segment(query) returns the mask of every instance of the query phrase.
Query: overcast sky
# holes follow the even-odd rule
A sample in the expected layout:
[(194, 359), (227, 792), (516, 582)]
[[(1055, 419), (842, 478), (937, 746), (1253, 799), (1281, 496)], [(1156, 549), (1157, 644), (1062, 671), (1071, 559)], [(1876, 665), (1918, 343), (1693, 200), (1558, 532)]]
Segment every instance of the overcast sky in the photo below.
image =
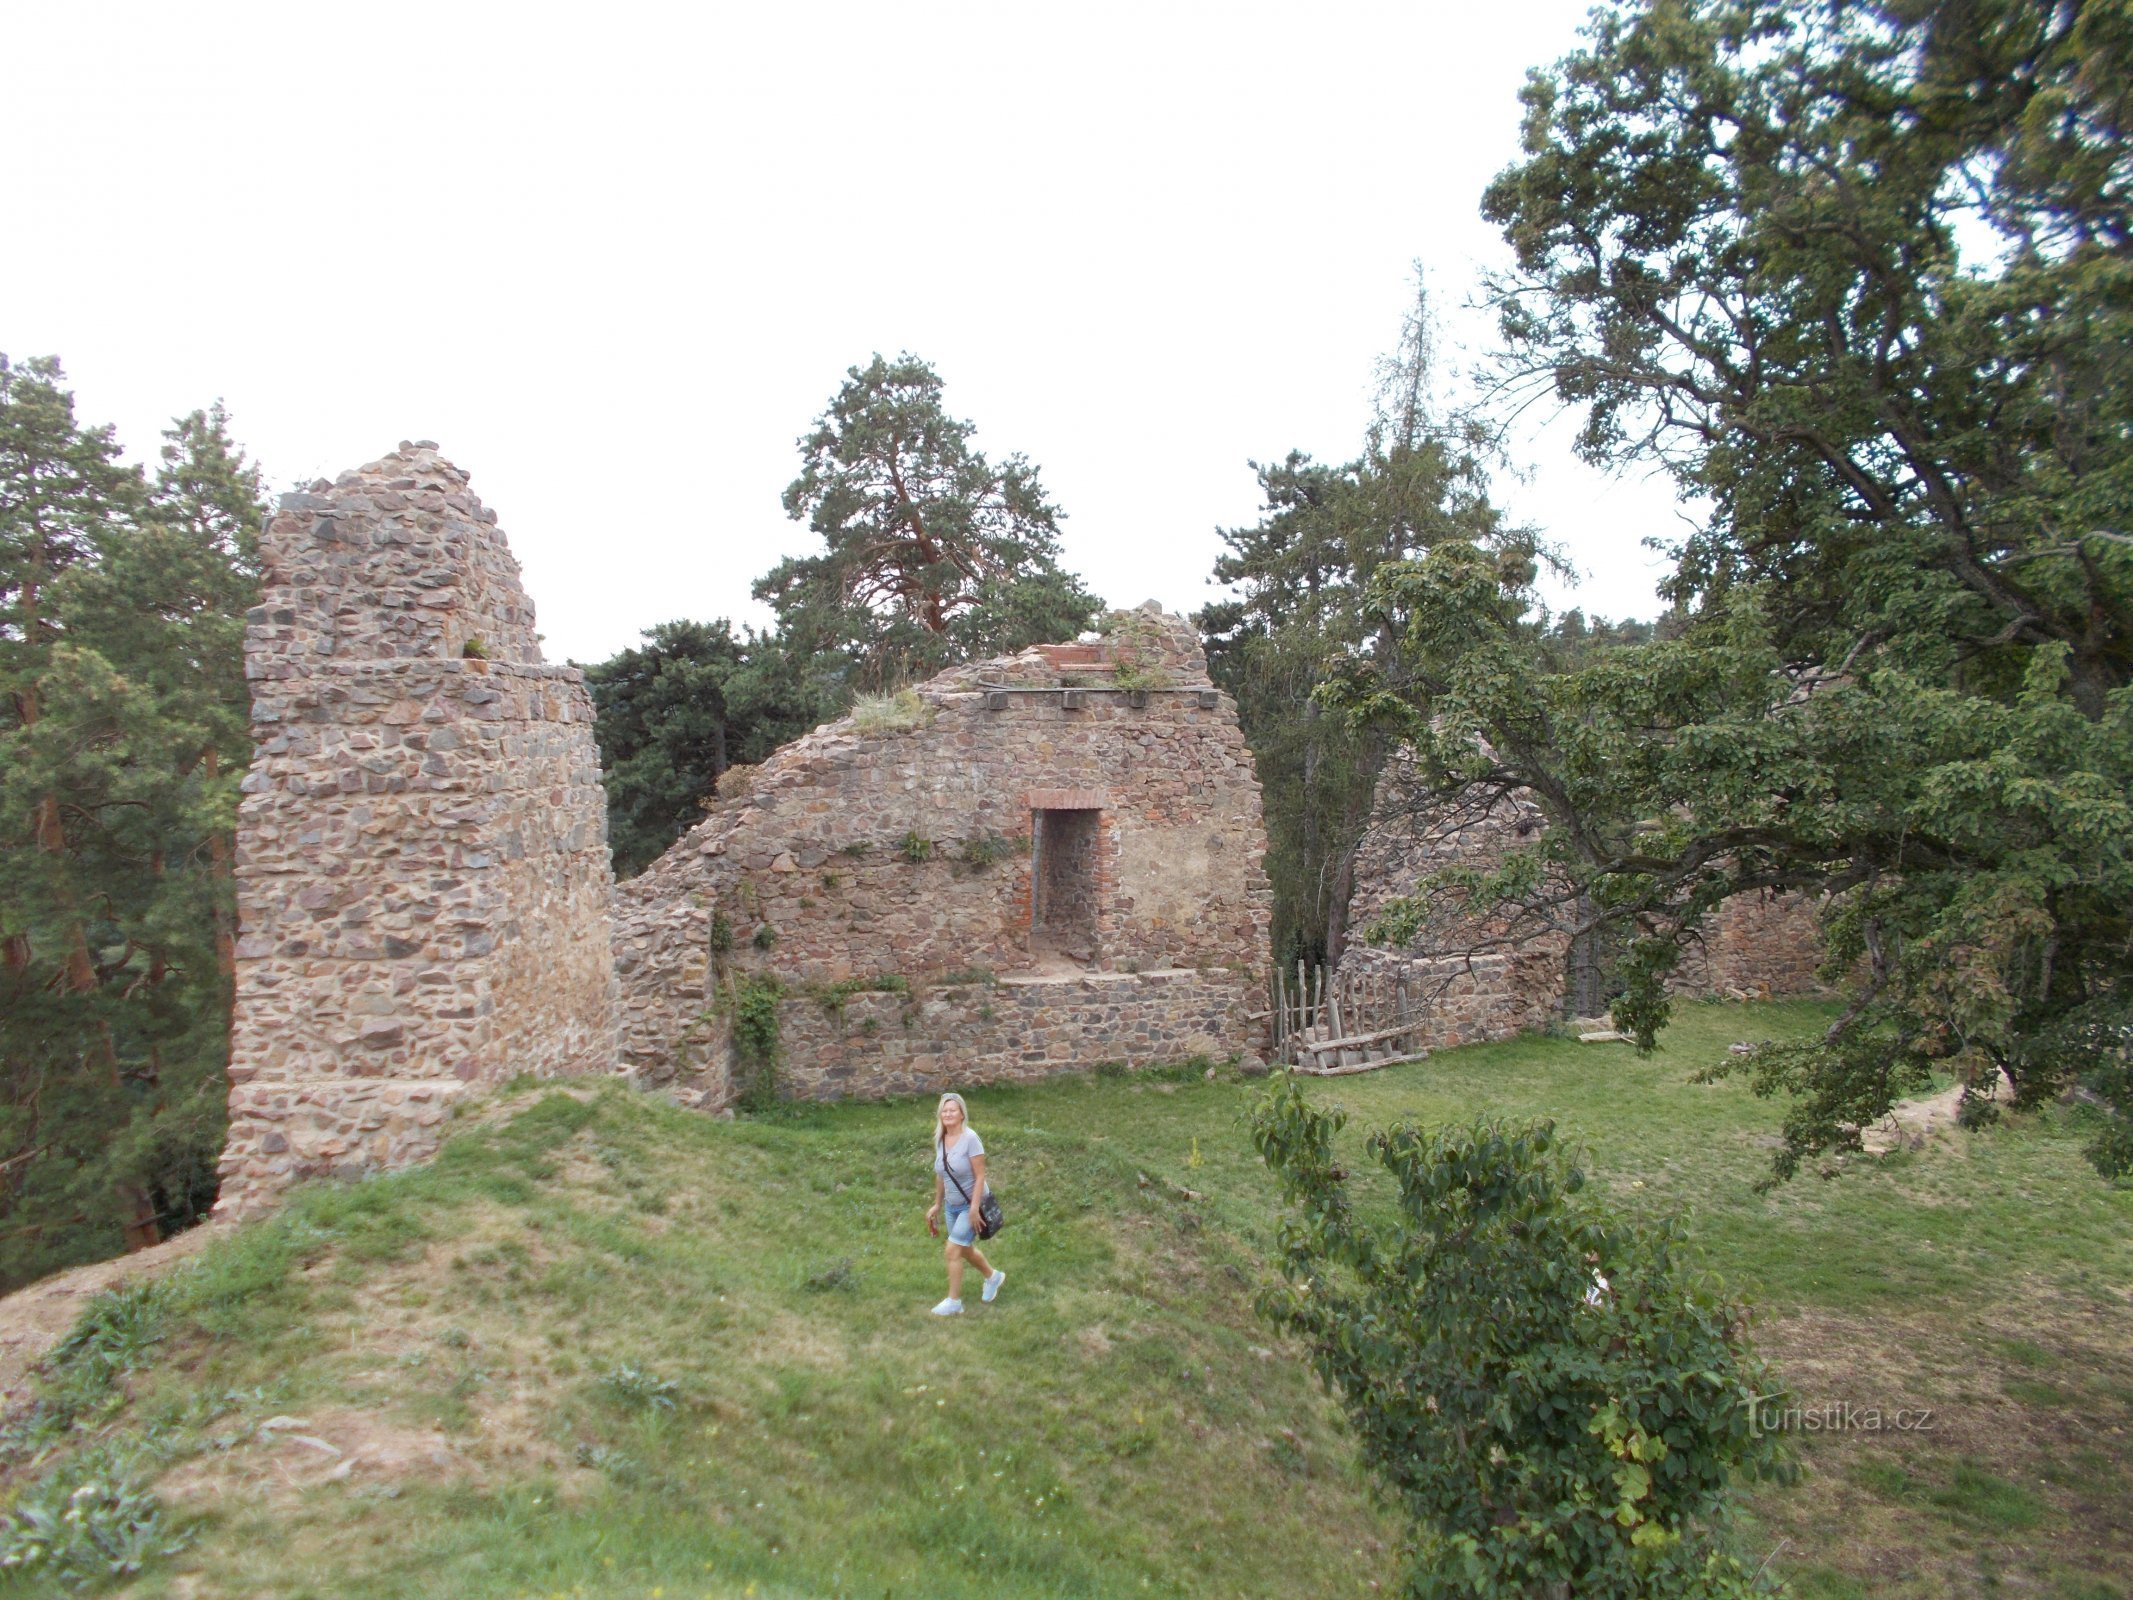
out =
[[(67, 2), (0, 6), (11, 111), (0, 159), (10, 238), (0, 257), (0, 351), (63, 358), (85, 419), (115, 422), (131, 454), (150, 458), (168, 417), (221, 396), (277, 489), (374, 459), (402, 438), (436, 438), (498, 514), (526, 571), (551, 658), (600, 659), (669, 617), (757, 617), (749, 581), (812, 540), (778, 505), (802, 435), (854, 363), (907, 348), (933, 363), (987, 452), (1028, 454), (1065, 512), (1065, 560), (1112, 603), (1201, 604), (1219, 528), (1256, 519), (1252, 458), (1353, 456), (1368, 418), (1373, 360), (1394, 344), (1418, 257), (1441, 304), (1456, 309), (1503, 248), (1476, 208), (1484, 183), (1515, 155), (1522, 73), (1572, 47), (1583, 0), (1472, 4), (486, 6)], [(1679, 533), (1679, 512), (1662, 482), (1599, 475), (1572, 461), (1562, 420), (1522, 440), (1532, 479), (1504, 486), (1511, 509), (1564, 544), (1587, 578), (1549, 598), (1613, 616), (1652, 614), (1657, 562), (1640, 540)], [(1477, 359), (1487, 326), (1454, 315), (1450, 333)]]

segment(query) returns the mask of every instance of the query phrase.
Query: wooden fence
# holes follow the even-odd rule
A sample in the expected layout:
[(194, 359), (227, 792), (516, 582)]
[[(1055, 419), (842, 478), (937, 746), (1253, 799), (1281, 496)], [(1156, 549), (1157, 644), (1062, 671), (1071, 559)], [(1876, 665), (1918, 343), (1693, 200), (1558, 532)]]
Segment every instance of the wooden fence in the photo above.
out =
[(1395, 1063), (1423, 1059), (1428, 1053), (1415, 1039), (1429, 1020), (1429, 1000), (1404, 978), (1391, 974), (1351, 973), (1329, 975), (1324, 966), (1309, 967), (1299, 960), (1291, 972), (1276, 968), (1271, 986), (1274, 1058), (1305, 1074), (1328, 1076), (1360, 1072)]

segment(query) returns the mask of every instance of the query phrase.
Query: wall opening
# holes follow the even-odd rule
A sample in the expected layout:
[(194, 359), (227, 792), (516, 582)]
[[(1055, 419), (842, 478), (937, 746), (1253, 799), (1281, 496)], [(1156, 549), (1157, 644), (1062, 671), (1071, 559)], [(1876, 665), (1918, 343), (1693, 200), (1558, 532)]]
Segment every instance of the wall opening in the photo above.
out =
[(1101, 812), (1094, 809), (1040, 809), (1033, 811), (1032, 946), (1062, 951), (1082, 960), (1092, 959), (1097, 951)]

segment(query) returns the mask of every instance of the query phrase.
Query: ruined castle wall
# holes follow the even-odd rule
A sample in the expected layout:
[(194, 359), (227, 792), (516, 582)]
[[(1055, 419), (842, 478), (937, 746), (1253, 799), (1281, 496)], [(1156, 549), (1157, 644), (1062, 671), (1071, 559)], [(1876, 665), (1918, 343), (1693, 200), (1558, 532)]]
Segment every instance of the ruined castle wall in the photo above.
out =
[(1181, 969), (1139, 973), (1011, 974), (985, 982), (922, 986), (913, 994), (794, 995), (780, 1005), (780, 1091), (802, 1099), (837, 1099), (1030, 1081), (1113, 1062), (1137, 1066), (1231, 1056), (1246, 1048), (1242, 1017), (1264, 993), (1264, 979), (1226, 970)]
[[(496, 519), (466, 489), (466, 475), (426, 445), (406, 445), (380, 462), (285, 498), (261, 542), (266, 584), (246, 639), (257, 753), (243, 786), (237, 842), (239, 938), (229, 1140), (223, 1160), (222, 1210), (247, 1211), (299, 1177), (400, 1166), (432, 1152), (451, 1102), (471, 1087), (515, 1075), (610, 1070), (615, 1040), (605, 816), (589, 699), (577, 669), (542, 664), (532, 614)], [(471, 638), (488, 658), (464, 654)]]
[[(1043, 1064), (1149, 1059), (1183, 1039), (1224, 1042), (1217, 1054), (1260, 1047), (1253, 998), (1264, 979), (1271, 912), (1257, 782), (1231, 704), (1211, 687), (1190, 628), (1175, 618), (1139, 622), (1156, 687), (1129, 692), (1111, 686), (1107, 661), (1070, 664), (1043, 650), (954, 670), (918, 687), (921, 712), (909, 726), (868, 729), (846, 717), (786, 746), (756, 771), (746, 794), (719, 802), (710, 817), (643, 874), (618, 888), (616, 954), (622, 984), (623, 1059), (639, 1077), (714, 1103), (727, 1094), (721, 992), (751, 977), (775, 978), (793, 992), (886, 975), (920, 981), (968, 970), (1069, 978), (1182, 972), (1227, 975), (1203, 982), (1121, 983), (1103, 1008), (1019, 999), (1010, 1010), (1057, 1035), (1044, 1046)], [(914, 1027), (819, 1039), (796, 1020), (788, 1091), (866, 1094), (917, 1086), (920, 1067), (950, 1082), (979, 1059), (1020, 1071), (1027, 1051), (968, 1012), (927, 1012)], [(1042, 812), (1091, 813), (1066, 897), (1086, 907), (1086, 926), (1051, 937), (1032, 906)], [(1216, 1031), (1203, 1016), (1211, 986), (1222, 989), (1228, 1022)], [(820, 1044), (828, 1051), (819, 1071), (800, 1065)]]
[[(1536, 840), (1546, 820), (1531, 796), (1516, 792), (1464, 807), (1430, 803), (1415, 795), (1407, 771), (1395, 761), (1381, 781), (1370, 828), (1358, 848), (1349, 913), (1354, 939), (1340, 959), (1340, 975), (1366, 974), (1403, 981), (1411, 993), (1426, 996), (1430, 1021), (1414, 1036), (1420, 1048), (1441, 1048), (1506, 1037), (1559, 1022), (1577, 1006), (1571, 968), (1578, 961), (1607, 962), (1606, 953), (1574, 946), (1568, 931), (1520, 920), (1509, 905), (1472, 910), (1452, 891), (1434, 891), (1418, 934), (1404, 947), (1365, 944), (1364, 931), (1394, 898), (1413, 895), (1422, 879), (1450, 868), (1493, 869), (1516, 847)], [(1826, 993), (1816, 971), (1820, 957), (1814, 902), (1801, 895), (1735, 895), (1706, 918), (1701, 941), (1687, 946), (1669, 989), (1684, 998), (1759, 998)]]

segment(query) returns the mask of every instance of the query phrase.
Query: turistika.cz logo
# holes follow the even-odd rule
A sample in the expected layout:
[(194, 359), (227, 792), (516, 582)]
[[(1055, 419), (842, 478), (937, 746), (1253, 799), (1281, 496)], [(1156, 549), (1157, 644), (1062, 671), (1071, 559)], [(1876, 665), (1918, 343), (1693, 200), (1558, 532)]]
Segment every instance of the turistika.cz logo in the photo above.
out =
[(1936, 1424), (1934, 1409), (1923, 1407), (1886, 1408), (1846, 1401), (1807, 1406), (1800, 1403), (1783, 1391), (1746, 1397), (1744, 1404), (1749, 1408), (1751, 1436), (1775, 1433), (1895, 1432), (1906, 1433), (1934, 1431)]

